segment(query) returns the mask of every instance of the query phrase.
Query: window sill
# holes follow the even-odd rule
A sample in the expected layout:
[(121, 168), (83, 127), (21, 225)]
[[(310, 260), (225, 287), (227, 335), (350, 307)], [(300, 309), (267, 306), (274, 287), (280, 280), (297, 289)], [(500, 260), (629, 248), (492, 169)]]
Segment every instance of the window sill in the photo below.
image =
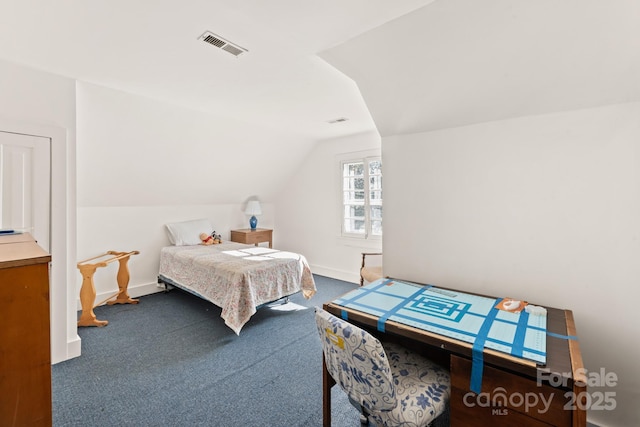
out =
[(352, 247), (369, 250), (375, 250), (381, 253), (382, 249), (382, 238), (367, 238), (369, 239), (355, 237), (337, 236), (336, 240), (339, 245), (344, 246)]

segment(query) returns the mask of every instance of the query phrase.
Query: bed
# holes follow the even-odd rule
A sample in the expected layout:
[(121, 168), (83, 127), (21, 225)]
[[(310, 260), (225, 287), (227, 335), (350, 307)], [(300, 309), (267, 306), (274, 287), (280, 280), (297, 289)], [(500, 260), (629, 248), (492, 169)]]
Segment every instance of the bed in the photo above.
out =
[(260, 306), (289, 296), (300, 291), (307, 300), (316, 293), (315, 283), (308, 264), (304, 256), (296, 253), (263, 247), (229, 242), (214, 245), (188, 244), (167, 246), (161, 249), (158, 282), (183, 289), (211, 302), (222, 309), (221, 315), (226, 325), (239, 335), (242, 328)]

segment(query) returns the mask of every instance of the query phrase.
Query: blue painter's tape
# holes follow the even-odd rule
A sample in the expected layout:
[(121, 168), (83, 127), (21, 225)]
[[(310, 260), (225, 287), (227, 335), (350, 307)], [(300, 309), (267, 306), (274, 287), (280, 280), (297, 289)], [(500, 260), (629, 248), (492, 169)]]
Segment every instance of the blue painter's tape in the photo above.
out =
[(511, 354), (518, 357), (523, 357), (524, 344), (528, 323), (529, 317), (529, 313), (522, 311), (520, 313), (512, 347)]
[[(470, 387), (471, 391), (479, 394), (481, 391), (483, 371), (483, 357), (484, 345), (492, 325), (497, 315), (499, 310), (495, 308), (492, 308), (487, 315), (474, 341), (472, 351), (472, 363)], [(496, 300), (492, 306), (495, 307), (499, 300)]]
[(483, 346), (479, 350), (474, 343), (472, 354), (472, 363), (470, 385), (470, 390), (478, 394), (481, 392), (482, 379), (484, 363), (483, 362)]
[(547, 336), (548, 336), (561, 339), (572, 340), (578, 340), (578, 337), (576, 336), (568, 335), (564, 335), (551, 332), (547, 331)]
[(401, 309), (406, 306), (407, 303), (412, 301), (416, 297), (423, 293), (431, 287), (430, 285), (426, 285), (420, 288), (415, 292), (411, 295), (407, 297), (398, 304), (391, 309), (387, 311), (384, 315), (380, 316), (377, 323), (377, 328), (379, 332), (384, 333), (385, 331), (385, 324), (388, 319), (395, 314)]
[(348, 312), (345, 310), (341, 310), (341, 316), (343, 320), (348, 321)]
[(380, 282), (376, 281), (369, 284), (365, 286), (357, 288), (346, 295), (351, 297), (347, 298), (341, 297), (333, 301), (333, 302), (341, 305), (346, 306), (354, 302), (359, 299), (364, 295), (374, 293), (388, 284), (394, 280), (391, 279), (379, 279)]

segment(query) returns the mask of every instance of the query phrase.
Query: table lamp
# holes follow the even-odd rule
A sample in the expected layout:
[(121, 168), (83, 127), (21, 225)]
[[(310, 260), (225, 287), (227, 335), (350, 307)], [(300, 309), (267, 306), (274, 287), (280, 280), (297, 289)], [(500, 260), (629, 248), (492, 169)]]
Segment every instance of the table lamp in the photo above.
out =
[(250, 226), (252, 230), (255, 230), (257, 225), (257, 220), (256, 215), (262, 215), (260, 204), (257, 200), (252, 200), (247, 203), (247, 205), (245, 210), (245, 214), (251, 215), (250, 222)]

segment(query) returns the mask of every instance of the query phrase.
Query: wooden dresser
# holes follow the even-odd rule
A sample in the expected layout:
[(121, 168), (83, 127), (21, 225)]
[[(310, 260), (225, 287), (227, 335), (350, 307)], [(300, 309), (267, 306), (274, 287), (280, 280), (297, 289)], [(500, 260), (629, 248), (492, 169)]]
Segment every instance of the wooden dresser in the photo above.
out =
[(49, 284), (49, 269), (50, 255), (38, 246), (30, 234), (0, 235), (0, 314), (2, 322), (0, 328), (0, 426), (52, 426), (50, 327)]

